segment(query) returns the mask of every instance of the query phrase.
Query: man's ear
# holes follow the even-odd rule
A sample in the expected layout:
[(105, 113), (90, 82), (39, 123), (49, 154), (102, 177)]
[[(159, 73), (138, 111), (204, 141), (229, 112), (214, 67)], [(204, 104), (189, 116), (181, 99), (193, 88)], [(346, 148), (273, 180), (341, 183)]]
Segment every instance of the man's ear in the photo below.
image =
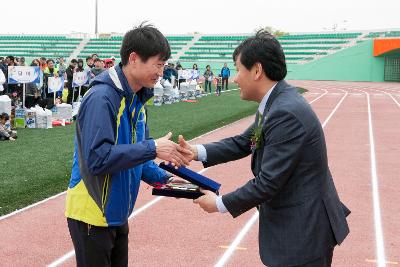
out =
[(137, 64), (135, 63), (138, 61), (139, 57), (137, 53), (136, 52), (132, 52), (129, 56), (129, 63)]
[(262, 64), (258, 62), (254, 64), (253, 68), (254, 76), (253, 74), (254, 80), (258, 80), (262, 77), (263, 69)]

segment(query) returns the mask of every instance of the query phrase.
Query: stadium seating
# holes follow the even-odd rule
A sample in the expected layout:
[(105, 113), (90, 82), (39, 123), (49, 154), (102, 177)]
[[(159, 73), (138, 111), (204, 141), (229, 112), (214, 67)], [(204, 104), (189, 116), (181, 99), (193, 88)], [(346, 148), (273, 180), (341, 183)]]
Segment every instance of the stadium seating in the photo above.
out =
[[(91, 38), (84, 48), (77, 57), (80, 58), (84, 58), (91, 55), (95, 53), (99, 55), (100, 58), (106, 58), (115, 57), (118, 61), (120, 58), (120, 48), (122, 41), (123, 36), (113, 36), (109, 38)], [(187, 43), (193, 39), (193, 36), (167, 36), (167, 38), (171, 47), (171, 55), (177, 54), (177, 52), (187, 45)]]
[(61, 56), (64, 57), (68, 57), (76, 48), (83, 39), (77, 38), (69, 38), (65, 36), (58, 36), (36, 35), (4, 35), (0, 37), (0, 55), (3, 56), (11, 55), (19, 57), (34, 58), (41, 57), (52, 58), (54, 59)]
[[(281, 44), (285, 53), (288, 64), (293, 64), (306, 63), (315, 59), (331, 54), (367, 39), (378, 38), (393, 38), (400, 37), (400, 31), (384, 31), (361, 32), (338, 32), (324, 33), (290, 34), (278, 37), (278, 40)], [(184, 66), (189, 66), (195, 63), (202, 66), (208, 64), (215, 64), (219, 69), (221, 64), (228, 62), (232, 62), (232, 54), (234, 50), (248, 35), (204, 35), (196, 37), (194, 45), (188, 46), (193, 40), (194, 36), (188, 35), (180, 36), (166, 36), (171, 46), (172, 57), (175, 61), (179, 60)], [(30, 35), (4, 35), (0, 37), (0, 56), (14, 55), (19, 57), (22, 56), (29, 58), (44, 56), (48, 58), (55, 58), (60, 56), (67, 57), (75, 50), (82, 41), (82, 39), (76, 38), (70, 38), (66, 36)], [(119, 61), (122, 36), (111, 36), (106, 38), (91, 38), (79, 53), (78, 58), (85, 58), (95, 53), (101, 58), (107, 58), (114, 57)]]

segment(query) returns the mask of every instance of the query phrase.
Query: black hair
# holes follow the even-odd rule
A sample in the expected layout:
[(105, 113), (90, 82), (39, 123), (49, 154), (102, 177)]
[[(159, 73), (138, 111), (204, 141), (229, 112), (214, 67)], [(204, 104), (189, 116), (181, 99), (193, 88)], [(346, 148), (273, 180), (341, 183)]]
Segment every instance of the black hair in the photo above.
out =
[(73, 59), (72, 58), (71, 63), (77, 63), (79, 62), (75, 59)]
[(255, 35), (244, 40), (235, 50), (233, 56), (234, 63), (240, 54), (240, 60), (241, 64), (245, 66), (249, 70), (257, 63), (261, 64), (265, 74), (270, 80), (274, 81), (278, 81), (282, 80), (286, 77), (287, 71), (284, 52), (280, 44), (276, 38), (268, 32), (264, 30), (260, 30)]
[(95, 58), (94, 60), (94, 64), (95, 63), (100, 61), (101, 62), (103, 61), (99, 58)]
[(86, 58), (86, 62), (87, 62), (93, 58), (89, 56), (87, 57)]
[(53, 59), (49, 59), (46, 61), (47, 65), (50, 61), (51, 62), (54, 64), (54, 60)]
[(7, 122), (9, 119), (9, 115), (8, 114), (4, 112), (5, 113), (0, 114), (0, 119), (5, 119)]
[(92, 54), (92, 59), (93, 57), (94, 56), (96, 55), (98, 58), (98, 54), (97, 53), (93, 53), (95, 54)]
[(165, 61), (169, 59), (171, 55), (171, 51), (170, 46), (167, 40), (163, 35), (158, 29), (151, 25), (146, 25), (146, 22), (143, 23), (129, 31), (125, 35), (123, 39), (120, 51), (121, 61), (122, 65), (124, 66), (128, 64), (129, 57), (132, 52), (136, 52), (145, 63), (150, 57), (159, 56), (160, 60)]

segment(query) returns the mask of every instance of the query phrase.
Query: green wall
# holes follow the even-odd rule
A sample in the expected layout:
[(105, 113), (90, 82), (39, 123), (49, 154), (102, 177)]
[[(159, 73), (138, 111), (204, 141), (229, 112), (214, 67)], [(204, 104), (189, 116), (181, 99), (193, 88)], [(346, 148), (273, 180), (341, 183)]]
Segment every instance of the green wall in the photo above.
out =
[(369, 81), (380, 82), (384, 81), (384, 57), (373, 57), (373, 40), (368, 40), (354, 46), (306, 64), (288, 64), (288, 74), (287, 79), (306, 80), (327, 80), (350, 81)]

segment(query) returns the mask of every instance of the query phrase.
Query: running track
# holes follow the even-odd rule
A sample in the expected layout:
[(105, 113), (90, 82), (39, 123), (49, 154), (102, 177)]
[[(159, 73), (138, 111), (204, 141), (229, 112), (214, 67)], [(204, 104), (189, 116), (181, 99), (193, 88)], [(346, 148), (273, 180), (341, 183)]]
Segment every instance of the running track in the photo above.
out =
[[(400, 84), (392, 83), (365, 83), (298, 81), (291, 81), (291, 83), (309, 90), (304, 96), (311, 104), (324, 127), (327, 142), (329, 162), (336, 186), (343, 202), (352, 210), (352, 214), (348, 217), (351, 233), (342, 245), (335, 250), (333, 262), (333, 266), (400, 266), (400, 196), (398, 184), (400, 171)], [(147, 185), (143, 184), (138, 199), (134, 216), (130, 221), (129, 266), (263, 266), (259, 260), (257, 239), (258, 231), (258, 213), (252, 210), (235, 219), (227, 214), (208, 214), (203, 212), (189, 200), (181, 200), (153, 197)], [(75, 266), (75, 261), (72, 246), (63, 214), (64, 210), (65, 193), (14, 215), (0, 218), (0, 266)], [(222, 183), (222, 193), (226, 193), (243, 184), (251, 177), (250, 167), (250, 158), (240, 160), (203, 170), (201, 164), (195, 163), (190, 167)], [(249, 117), (196, 139), (191, 143), (201, 143), (218, 140), (224, 137), (239, 133), (253, 121), (254, 117)]]

